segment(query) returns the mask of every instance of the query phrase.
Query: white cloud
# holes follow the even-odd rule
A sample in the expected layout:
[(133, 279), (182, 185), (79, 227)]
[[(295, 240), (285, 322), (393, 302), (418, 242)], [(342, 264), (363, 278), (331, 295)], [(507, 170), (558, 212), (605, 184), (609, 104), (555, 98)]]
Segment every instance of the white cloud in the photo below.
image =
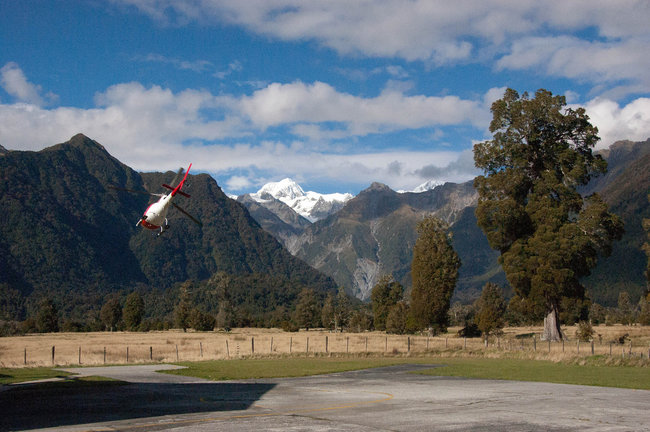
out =
[(56, 99), (56, 95), (49, 93), (43, 97), (41, 86), (29, 82), (19, 65), (13, 62), (9, 62), (0, 69), (0, 83), (5, 91), (19, 101), (39, 106), (43, 106), (47, 103)]
[(509, 38), (527, 37), (548, 33), (569, 33), (593, 29), (603, 38), (622, 40), (648, 34), (647, 23), (650, 18), (650, 10), (644, 0), (582, 0), (543, 2), (535, 0), (458, 0), (451, 2), (444, 0), (376, 0), (342, 1), (314, 0), (309, 1), (289, 0), (112, 0), (116, 3), (133, 5), (142, 12), (161, 22), (175, 21), (182, 24), (192, 20), (207, 24), (229, 23), (242, 26), (253, 32), (288, 41), (313, 40), (342, 54), (359, 54), (371, 57), (399, 57), (410, 61), (421, 60), (443, 63), (471, 60), (477, 49), (495, 52), (502, 48)]
[(591, 101), (584, 105), (587, 114), (590, 118), (591, 123), (598, 127), (601, 140), (596, 148), (606, 148), (618, 140), (644, 141), (650, 137), (650, 98), (639, 98), (622, 107), (618, 103), (611, 100), (598, 98)]
[(623, 42), (591, 42), (568, 36), (558, 37), (537, 37), (525, 38), (514, 42), (510, 53), (502, 57), (495, 65), (500, 69), (525, 69), (542, 70), (548, 75), (599, 82), (609, 82), (623, 80), (643, 83), (650, 86), (650, 76), (647, 72), (650, 67), (650, 58), (647, 54), (650, 38), (631, 39)]
[[(365, 98), (339, 92), (328, 84), (320, 82), (309, 84), (295, 82), (290, 84), (274, 83), (241, 100), (241, 109), (251, 120), (255, 124), (262, 128), (284, 124), (301, 123), (326, 123), (330, 122), (343, 123), (351, 135), (363, 135), (376, 132), (456, 124), (471, 124), (477, 126), (485, 126), (489, 122), (488, 113), (480, 101), (464, 100), (454, 96), (439, 97), (418, 95), (408, 96), (399, 91), (387, 89), (377, 97)], [(312, 127), (309, 132), (314, 132)]]

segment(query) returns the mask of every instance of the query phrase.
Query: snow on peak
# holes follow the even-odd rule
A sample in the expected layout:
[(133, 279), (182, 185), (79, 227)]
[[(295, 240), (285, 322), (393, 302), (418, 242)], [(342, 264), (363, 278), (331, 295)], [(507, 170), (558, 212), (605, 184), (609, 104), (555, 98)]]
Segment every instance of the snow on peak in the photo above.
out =
[(294, 200), (306, 195), (304, 191), (296, 182), (289, 178), (286, 178), (278, 182), (273, 182), (265, 184), (255, 195), (261, 196), (267, 194), (268, 194), (281, 201), (288, 200)]
[(259, 202), (267, 201), (271, 197), (283, 202), (299, 214), (312, 222), (319, 220), (340, 209), (344, 203), (353, 198), (353, 194), (345, 193), (322, 194), (310, 191), (305, 192), (296, 182), (289, 178), (286, 178), (280, 181), (268, 183), (261, 188), (257, 193), (250, 194), (252, 198)]
[(444, 184), (444, 182), (442, 182), (434, 180), (430, 180), (418, 186), (413, 190), (411, 191), (400, 190), (397, 192), (402, 193), (406, 193), (410, 192), (415, 193), (420, 193), (428, 191), (433, 189)]

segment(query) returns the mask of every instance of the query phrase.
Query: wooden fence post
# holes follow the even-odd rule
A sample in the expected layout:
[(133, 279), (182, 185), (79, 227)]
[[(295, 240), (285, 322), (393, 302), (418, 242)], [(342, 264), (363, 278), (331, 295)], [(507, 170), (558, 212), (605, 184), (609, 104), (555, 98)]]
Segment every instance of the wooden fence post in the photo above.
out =
[(103, 363), (106, 364), (106, 348), (104, 345), (103, 352)]
[(290, 353), (292, 353), (292, 337), (290, 337)]
[(78, 364), (81, 364), (81, 346), (79, 346), (78, 353)]
[(52, 363), (54, 366), (55, 362), (55, 346), (52, 346), (51, 353), (51, 357)]
[(346, 339), (346, 353), (349, 353), (349, 336), (347, 336)]
[(466, 349), (467, 347), (467, 339), (468, 338), (464, 337), (464, 348), (462, 349)]
[(228, 358), (230, 357), (229, 352), (229, 350), (228, 339), (225, 340), (226, 345), (227, 357)]
[(309, 337), (307, 337), (306, 340), (306, 353), (310, 352), (309, 351)]
[(202, 359), (203, 355), (202, 342), (200, 342), (200, 356)]
[(175, 345), (176, 353), (177, 361), (179, 361), (179, 355), (178, 346), (177, 344)]
[(368, 350), (368, 338), (366, 335), (365, 340), (365, 351), (367, 354)]
[(27, 350), (25, 346), (24, 351), (24, 365), (28, 364), (27, 363)]
[(327, 354), (328, 352), (328, 337), (326, 334), (325, 339), (325, 350)]
[(410, 336), (408, 336), (407, 339), (407, 352), (410, 352)]
[(127, 345), (126, 350), (126, 363), (129, 363), (129, 348)]
[(536, 335), (533, 335), (533, 346), (535, 352), (536, 350)]
[(387, 351), (387, 341), (388, 337), (386, 335), (385, 340), (385, 354)]
[(254, 347), (254, 337), (251, 337), (251, 354), (254, 355), (255, 348)]
[(581, 353), (580, 352), (580, 341), (581, 340), (577, 339), (577, 354)]
[(270, 345), (270, 353), (274, 352), (273, 351), (273, 336), (271, 336)]

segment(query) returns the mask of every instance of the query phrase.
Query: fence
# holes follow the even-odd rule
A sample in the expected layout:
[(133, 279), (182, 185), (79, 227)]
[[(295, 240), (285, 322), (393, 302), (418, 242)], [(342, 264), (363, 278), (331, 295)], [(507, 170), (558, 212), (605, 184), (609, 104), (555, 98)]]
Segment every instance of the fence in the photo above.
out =
[(314, 331), (313, 332), (242, 335), (219, 333), (177, 333), (171, 336), (167, 333), (159, 333), (157, 338), (150, 333), (119, 333), (100, 340), (85, 338), (83, 334), (64, 334), (68, 337), (59, 337), (55, 334), (0, 339), (0, 366), (9, 367), (49, 366), (54, 365), (89, 365), (192, 361), (240, 358), (271, 355), (384, 354), (390, 355), (407, 354), (413, 355), (446, 351), (516, 351), (565, 356), (578, 356), (601, 355), (649, 358), (650, 346), (634, 345), (632, 340), (622, 345), (609, 342), (592, 341), (588, 342), (571, 341), (555, 342), (542, 341), (536, 336), (529, 338), (490, 338), (488, 342), (480, 338), (436, 337), (405, 335), (387, 335), (380, 333), (331, 333)]

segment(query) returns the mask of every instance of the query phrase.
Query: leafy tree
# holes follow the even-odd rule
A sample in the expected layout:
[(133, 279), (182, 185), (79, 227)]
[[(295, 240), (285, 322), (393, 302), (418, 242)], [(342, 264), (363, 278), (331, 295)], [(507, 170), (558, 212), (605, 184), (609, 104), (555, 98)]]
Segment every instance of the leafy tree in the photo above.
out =
[(174, 323), (177, 328), (181, 328), (184, 332), (190, 325), (190, 320), (192, 309), (191, 305), (190, 296), (191, 282), (187, 282), (180, 286), (180, 290), (179, 301), (174, 310)]
[(56, 332), (59, 330), (58, 319), (58, 313), (55, 303), (49, 298), (44, 298), (40, 303), (35, 322), (36, 330), (41, 333)]
[(112, 331), (116, 330), (119, 323), (122, 317), (122, 309), (118, 298), (114, 296), (110, 296), (106, 301), (102, 307), (100, 313), (100, 319), (102, 323), (107, 330)]
[(407, 331), (408, 324), (407, 320), (409, 315), (409, 307), (407, 303), (402, 300), (397, 303), (390, 308), (386, 321), (386, 330), (388, 333), (399, 334), (405, 334)]
[(450, 308), (450, 300), (454, 290), (458, 276), (458, 271), (461, 264), (459, 257), (453, 248), (448, 225), (443, 221), (434, 217), (427, 217), (419, 223), (417, 229), (419, 236), (413, 249), (412, 272), (413, 286), (411, 296), (411, 311), (416, 327), (422, 329), (427, 328), (434, 334), (446, 330), (449, 320), (448, 312)]
[(339, 287), (338, 292), (336, 297), (335, 310), (335, 329), (342, 329), (348, 326), (352, 310), (351, 305), (350, 299), (346, 293), (343, 287)]
[(300, 293), (297, 300), (295, 315), (295, 320), (298, 325), (307, 329), (317, 326), (318, 318), (320, 318), (318, 313), (319, 309), (316, 293), (312, 289), (304, 288)]
[(399, 282), (395, 281), (392, 275), (383, 275), (371, 291), (371, 301), (373, 313), (375, 330), (386, 330), (386, 320), (390, 309), (403, 299), (404, 288)]
[(629, 295), (627, 291), (620, 291), (618, 299), (617, 312), (618, 320), (621, 324), (630, 325), (634, 323), (635, 319), (635, 313), (634, 308)]
[(324, 328), (331, 330), (335, 329), (335, 305), (336, 301), (334, 296), (332, 293), (328, 293), (324, 302), (323, 307), (321, 311), (321, 321)]
[(508, 280), (519, 297), (531, 299), (534, 303), (543, 305), (546, 315), (544, 335), (547, 340), (561, 340), (560, 319), (562, 297), (584, 299), (585, 291), (579, 280), (595, 266), (599, 254), (610, 255), (613, 241), (621, 237), (623, 230), (620, 219), (609, 212), (606, 204), (596, 194), (583, 198), (577, 190), (579, 186), (586, 185), (592, 177), (606, 172), (606, 163), (600, 155), (594, 155), (591, 150), (599, 139), (596, 128), (591, 125), (584, 109), (563, 109), (566, 104), (564, 96), (554, 96), (546, 90), (539, 90), (531, 100), (525, 92), (521, 97), (515, 90), (507, 89), (503, 97), (492, 105), (493, 118), (490, 127), (494, 139), (474, 145), (474, 164), (485, 173), (473, 181), (480, 195), (476, 213), (478, 224), (486, 235), (490, 245), (501, 253), (500, 262)]
[[(646, 240), (642, 247), (645, 252), (647, 257), (646, 278), (646, 290), (645, 295), (650, 297), (650, 218), (643, 218), (642, 225), (644, 230), (646, 234)], [(647, 198), (650, 202), (650, 193)]]
[(495, 284), (488, 282), (483, 288), (481, 296), (477, 301), (477, 312), (475, 318), (476, 325), (486, 338), (492, 333), (501, 330), (504, 326), (504, 316), (506, 309), (506, 305), (501, 288)]
[(195, 330), (200, 331), (210, 331), (214, 330), (215, 324), (216, 321), (214, 317), (194, 307), (190, 313), (189, 321), (188, 322), (189, 326)]
[(139, 325), (141, 324), (144, 313), (144, 301), (140, 295), (137, 292), (133, 292), (127, 296), (122, 314), (125, 325), (130, 330), (137, 330)]
[(370, 311), (366, 307), (362, 307), (352, 312), (349, 323), (349, 327), (350, 331), (355, 332), (361, 332), (366, 331), (371, 329), (373, 324), (372, 315)]

